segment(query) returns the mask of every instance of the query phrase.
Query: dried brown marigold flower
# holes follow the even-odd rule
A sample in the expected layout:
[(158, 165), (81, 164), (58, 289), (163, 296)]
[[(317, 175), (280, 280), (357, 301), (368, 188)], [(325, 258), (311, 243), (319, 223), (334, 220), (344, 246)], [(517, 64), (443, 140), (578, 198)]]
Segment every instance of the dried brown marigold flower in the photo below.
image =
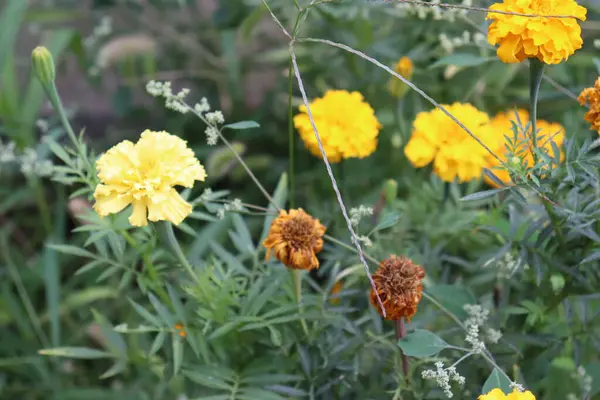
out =
[(319, 262), (316, 256), (322, 249), (323, 245), (323, 236), (326, 229), (319, 220), (312, 217), (302, 209), (292, 209), (288, 211), (282, 210), (277, 218), (273, 221), (268, 235), (263, 244), (267, 249), (266, 260), (270, 259), (271, 251), (274, 251), (277, 259), (290, 268), (309, 270), (319, 267)]
[(594, 87), (586, 88), (582, 91), (578, 97), (578, 99), (581, 105), (585, 105), (587, 103), (589, 106), (589, 111), (585, 115), (585, 120), (591, 124), (593, 129), (594, 129), (600, 133), (600, 77), (595, 81)]
[(381, 262), (378, 269), (373, 276), (373, 280), (377, 291), (371, 290), (370, 299), (371, 303), (383, 317), (377, 298), (378, 294), (385, 309), (385, 318), (389, 320), (398, 320), (404, 316), (409, 323), (412, 316), (416, 313), (418, 304), (422, 297), (422, 280), (425, 276), (425, 272), (423, 268), (415, 264), (409, 258), (392, 255)]

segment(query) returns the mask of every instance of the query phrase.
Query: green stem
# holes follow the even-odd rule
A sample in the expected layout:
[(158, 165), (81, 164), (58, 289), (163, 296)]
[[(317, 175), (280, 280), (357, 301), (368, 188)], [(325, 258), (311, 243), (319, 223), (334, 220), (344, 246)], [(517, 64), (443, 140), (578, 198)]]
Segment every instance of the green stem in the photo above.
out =
[(120, 233), (131, 246), (137, 251), (141, 254), (144, 268), (153, 284), (154, 287), (159, 296), (165, 304), (170, 304), (170, 300), (168, 295), (160, 283), (160, 278), (156, 269), (147, 251), (141, 251), (139, 244), (136, 239), (132, 236), (125, 230), (121, 230)]
[(54, 82), (47, 84), (42, 84), (51, 104), (58, 115), (64, 129), (66, 130), (69, 137), (78, 154), (85, 163), (89, 173), (94, 173), (95, 168), (90, 161), (80, 142), (75, 134), (73, 129), (68, 119)]
[(39, 179), (35, 178), (31, 178), (30, 183), (34, 190), (37, 204), (41, 215), (42, 223), (46, 232), (49, 236), (52, 232), (52, 221), (51, 216), (42, 186), (41, 185)]
[[(301, 271), (293, 269), (290, 270), (292, 277), (294, 292), (295, 298), (298, 305), (299, 311), (301, 313), (303, 313), (303, 307), (301, 303), (302, 295), (302, 278)], [(308, 336), (309, 334), (307, 325), (303, 316), (300, 320), (304, 333)]]
[(163, 228), (166, 238), (167, 242), (172, 251), (176, 257), (189, 274), (192, 279), (198, 283), (200, 282), (192, 266), (187, 259), (176, 238), (174, 232), (173, 227), (171, 223), (167, 221), (164, 221), (159, 224)]
[(530, 61), (530, 80), (529, 84), (530, 92), (530, 101), (531, 123), (531, 137), (533, 149), (534, 166), (537, 159), (536, 151), (538, 147), (537, 128), (537, 106), (540, 86), (541, 84), (545, 64), (540, 61), (536, 58), (532, 58)]
[(288, 97), (289, 98), (288, 105), (288, 130), (289, 152), (289, 200), (290, 208), (295, 208), (295, 136), (293, 126), (293, 113), (292, 102), (293, 80), (293, 66), (291, 57), (290, 55), (288, 72), (289, 76)]

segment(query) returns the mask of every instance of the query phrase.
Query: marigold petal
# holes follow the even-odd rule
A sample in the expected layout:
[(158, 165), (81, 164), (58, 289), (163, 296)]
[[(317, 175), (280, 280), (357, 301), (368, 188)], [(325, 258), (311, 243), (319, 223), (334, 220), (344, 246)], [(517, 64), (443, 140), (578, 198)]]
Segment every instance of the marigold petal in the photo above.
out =
[(483, 394), (478, 397), (478, 400), (505, 400), (506, 396), (502, 390), (498, 388), (496, 388), (486, 394)]
[(131, 215), (128, 220), (132, 226), (142, 227), (147, 225), (147, 207), (146, 202), (143, 198), (142, 200), (133, 200), (133, 211)]
[(109, 186), (99, 184), (94, 193), (95, 203), (93, 207), (96, 212), (101, 216), (106, 216), (110, 214), (117, 213), (121, 211), (131, 203), (131, 198), (127, 196), (118, 193), (114, 190), (111, 190)]
[(188, 203), (173, 189), (164, 194), (164, 199), (159, 202), (155, 202), (151, 201), (147, 204), (149, 213), (148, 214), (148, 220), (153, 221), (166, 220), (171, 222), (176, 225), (179, 225), (192, 211), (192, 206)]

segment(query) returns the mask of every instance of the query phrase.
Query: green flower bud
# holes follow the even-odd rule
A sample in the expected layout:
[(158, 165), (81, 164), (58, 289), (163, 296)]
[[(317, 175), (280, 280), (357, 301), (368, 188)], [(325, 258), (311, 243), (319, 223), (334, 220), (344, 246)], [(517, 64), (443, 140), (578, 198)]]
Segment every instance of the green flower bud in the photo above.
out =
[(384, 188), (384, 194), (387, 204), (391, 206), (395, 200), (397, 196), (398, 185), (397, 181), (393, 179), (390, 179), (385, 183)]
[(31, 58), (32, 60), (32, 67), (34, 72), (42, 84), (46, 85), (54, 82), (55, 76), (55, 67), (52, 55), (47, 48), (42, 46), (38, 46), (33, 50)]

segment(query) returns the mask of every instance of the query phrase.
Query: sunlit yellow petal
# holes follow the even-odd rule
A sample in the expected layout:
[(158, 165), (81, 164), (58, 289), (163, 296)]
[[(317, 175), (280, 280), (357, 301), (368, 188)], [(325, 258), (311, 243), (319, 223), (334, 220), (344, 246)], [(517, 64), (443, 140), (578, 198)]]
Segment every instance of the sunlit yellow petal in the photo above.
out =
[(147, 210), (146, 199), (138, 200), (133, 201), (133, 211), (130, 217), (129, 216), (129, 221), (132, 226), (136, 226), (141, 227), (147, 225)]
[(167, 220), (176, 225), (179, 225), (192, 211), (192, 206), (188, 203), (173, 189), (170, 189), (165, 195), (163, 200), (159, 202), (148, 202), (148, 209), (149, 213), (148, 218), (151, 221)]

